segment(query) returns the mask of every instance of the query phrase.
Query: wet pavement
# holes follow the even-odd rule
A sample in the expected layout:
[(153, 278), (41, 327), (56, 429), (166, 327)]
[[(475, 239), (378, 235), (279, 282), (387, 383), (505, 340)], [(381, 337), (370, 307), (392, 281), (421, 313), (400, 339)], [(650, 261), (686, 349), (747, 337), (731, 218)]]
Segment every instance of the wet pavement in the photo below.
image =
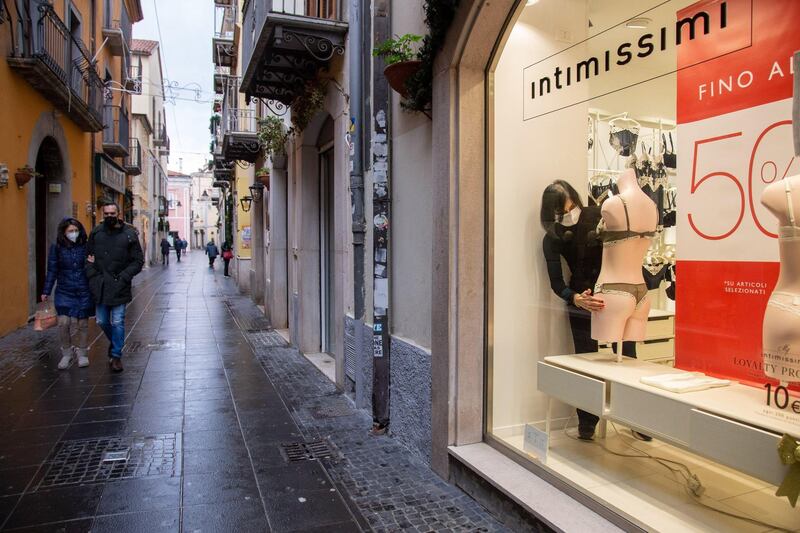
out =
[(193, 251), (182, 263), (150, 268), (137, 277), (133, 301), (128, 308), (124, 372), (112, 375), (106, 361), (107, 342), (92, 324), (91, 367), (57, 371), (58, 353), (55, 331), (36, 333), (26, 327), (0, 340), (0, 530), (90, 532), (227, 531), (503, 531), (502, 527), (474, 501), (433, 474), (423, 461), (389, 437), (368, 437), (369, 414), (358, 410), (317, 370), (270, 328), (258, 310), (219, 269), (211, 272), (201, 252)]

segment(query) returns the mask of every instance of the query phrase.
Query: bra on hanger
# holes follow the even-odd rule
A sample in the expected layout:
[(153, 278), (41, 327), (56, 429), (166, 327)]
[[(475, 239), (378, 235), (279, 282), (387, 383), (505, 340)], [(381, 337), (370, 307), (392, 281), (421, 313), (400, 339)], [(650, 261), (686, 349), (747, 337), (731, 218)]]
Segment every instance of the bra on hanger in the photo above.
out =
[(666, 205), (664, 209), (663, 222), (663, 227), (672, 227), (676, 225), (676, 198), (677, 192), (676, 188), (673, 187), (666, 190), (665, 195)]

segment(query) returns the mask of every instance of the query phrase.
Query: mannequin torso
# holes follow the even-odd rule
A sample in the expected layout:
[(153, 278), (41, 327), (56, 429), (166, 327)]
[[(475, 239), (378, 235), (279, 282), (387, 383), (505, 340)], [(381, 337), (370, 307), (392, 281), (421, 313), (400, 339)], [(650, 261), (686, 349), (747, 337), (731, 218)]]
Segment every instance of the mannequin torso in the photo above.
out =
[(765, 311), (762, 327), (762, 349), (764, 360), (764, 374), (783, 383), (800, 382), (800, 231), (797, 227), (800, 222), (796, 217), (800, 212), (800, 176), (792, 176), (771, 184), (762, 192), (761, 203), (777, 218), (779, 225), (779, 241), (780, 275)]
[(636, 341), (644, 339), (650, 305), (646, 298), (647, 292), (642, 273), (642, 261), (648, 249), (657, 224), (658, 216), (656, 207), (652, 200), (639, 188), (635, 173), (632, 169), (628, 169), (616, 180), (620, 194), (605, 201), (601, 211), (606, 232), (614, 235), (613, 240), (606, 238), (604, 245), (602, 264), (595, 293), (600, 295), (605, 303), (605, 309), (592, 314), (592, 338), (602, 342), (629, 340)]

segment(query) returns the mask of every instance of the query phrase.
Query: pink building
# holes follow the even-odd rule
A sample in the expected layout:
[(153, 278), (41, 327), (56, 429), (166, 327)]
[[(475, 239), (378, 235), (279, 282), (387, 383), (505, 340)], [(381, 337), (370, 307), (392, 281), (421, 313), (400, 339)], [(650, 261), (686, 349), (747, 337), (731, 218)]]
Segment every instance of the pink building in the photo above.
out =
[(190, 176), (177, 172), (169, 171), (167, 181), (168, 218), (169, 226), (169, 235), (168, 239), (173, 245), (176, 235), (189, 242), (191, 234), (191, 186), (192, 180)]

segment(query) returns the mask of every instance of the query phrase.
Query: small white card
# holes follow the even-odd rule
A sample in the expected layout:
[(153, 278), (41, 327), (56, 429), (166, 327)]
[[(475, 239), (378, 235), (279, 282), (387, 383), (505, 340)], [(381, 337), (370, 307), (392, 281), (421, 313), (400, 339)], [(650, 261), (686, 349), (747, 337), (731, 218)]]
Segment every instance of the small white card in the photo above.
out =
[(527, 452), (536, 456), (542, 463), (546, 463), (549, 445), (549, 435), (544, 431), (537, 428), (531, 424), (526, 424), (525, 429), (523, 445), (523, 449)]

